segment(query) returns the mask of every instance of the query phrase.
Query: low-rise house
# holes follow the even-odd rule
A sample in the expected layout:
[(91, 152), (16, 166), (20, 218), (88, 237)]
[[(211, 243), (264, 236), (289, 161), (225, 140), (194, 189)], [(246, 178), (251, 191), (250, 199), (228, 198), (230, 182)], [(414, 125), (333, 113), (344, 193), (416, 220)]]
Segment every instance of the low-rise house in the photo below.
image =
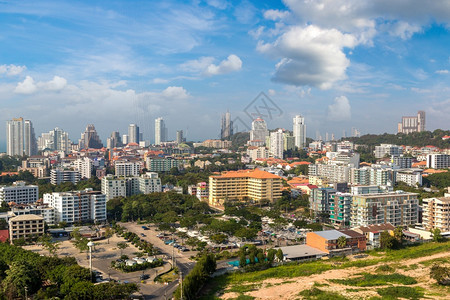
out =
[(25, 239), (32, 237), (38, 237), (44, 235), (44, 217), (31, 214), (27, 215), (22, 215), (14, 217), (9, 220), (9, 232), (10, 242), (13, 243), (14, 241), (22, 238)]
[[(325, 252), (329, 254), (336, 254), (349, 251), (353, 252), (366, 250), (366, 245), (363, 236), (357, 233), (350, 230), (345, 231), (331, 230), (322, 231), (310, 232), (306, 234), (306, 244), (310, 246)], [(341, 237), (345, 237), (346, 243), (344, 247), (339, 245), (338, 240)], [(349, 234), (343, 233), (345, 232)]]
[(395, 227), (389, 223), (385, 224), (382, 224), (366, 226), (363, 226), (356, 228), (351, 229), (353, 230), (360, 233), (365, 235), (368, 243), (369, 244), (372, 246), (368, 248), (378, 248), (381, 246), (380, 241), (380, 237), (382, 232), (389, 232), (389, 234), (393, 235), (394, 233)]

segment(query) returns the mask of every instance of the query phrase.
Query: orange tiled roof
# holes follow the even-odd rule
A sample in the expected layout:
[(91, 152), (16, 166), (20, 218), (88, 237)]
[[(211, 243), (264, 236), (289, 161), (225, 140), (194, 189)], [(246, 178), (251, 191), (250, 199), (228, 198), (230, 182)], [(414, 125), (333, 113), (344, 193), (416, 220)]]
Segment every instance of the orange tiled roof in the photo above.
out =
[(414, 167), (426, 166), (426, 161), (421, 161), (419, 162), (414, 163), (413, 162), (412, 167)]
[(268, 172), (257, 169), (253, 169), (255, 170), (245, 170), (231, 171), (225, 172), (220, 175), (216, 176), (212, 176), (212, 177), (221, 178), (243, 178), (247, 177), (249, 178), (270, 179), (280, 179), (282, 178), (278, 176)]
[(434, 174), (439, 173), (444, 173), (449, 171), (447, 170), (440, 170), (430, 169), (426, 169), (425, 168), (424, 173)]

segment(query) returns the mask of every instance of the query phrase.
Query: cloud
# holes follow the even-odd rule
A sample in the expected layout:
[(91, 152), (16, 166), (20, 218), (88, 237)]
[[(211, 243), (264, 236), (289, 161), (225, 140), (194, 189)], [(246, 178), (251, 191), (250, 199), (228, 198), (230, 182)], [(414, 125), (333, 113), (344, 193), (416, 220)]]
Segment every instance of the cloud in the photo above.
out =
[(45, 82), (35, 82), (31, 76), (27, 76), (23, 82), (19, 82), (15, 88), (14, 92), (18, 94), (31, 94), (36, 92), (40, 90), (55, 91), (59, 91), (65, 88), (67, 84), (67, 81), (64, 77), (54, 76), (52, 80)]
[(20, 74), (24, 71), (26, 70), (26, 66), (19, 66), (11, 64), (9, 65), (0, 65), (0, 74), (5, 74), (8, 76), (15, 76)]
[(225, 60), (221, 61), (219, 65), (211, 64), (208, 66), (204, 72), (205, 75), (209, 76), (222, 74), (226, 74), (231, 72), (238, 71), (242, 68), (242, 63), (241, 59), (237, 56), (233, 54), (231, 54)]
[(221, 0), (206, 0), (206, 3), (211, 6), (216, 8), (219, 9), (223, 10), (227, 8), (229, 4), (227, 1)]
[(168, 99), (179, 99), (177, 100), (185, 99), (189, 97), (189, 95), (186, 90), (182, 87), (174, 86), (170, 86), (163, 90), (161, 94), (162, 96)]
[(399, 22), (395, 22), (389, 26), (386, 26), (387, 30), (385, 31), (389, 32), (389, 34), (393, 36), (397, 36), (404, 40), (411, 38), (414, 33), (417, 33), (422, 31), (422, 30), (421, 26), (414, 24), (410, 24), (406, 22), (402, 21), (397, 21)]
[(328, 119), (332, 121), (343, 121), (350, 120), (351, 118), (351, 107), (348, 98), (344, 96), (340, 96), (335, 98), (333, 104), (328, 105)]
[(169, 80), (168, 79), (158, 78), (154, 78), (152, 81), (152, 83), (157, 84), (165, 84), (169, 82)]
[(264, 12), (264, 18), (270, 20), (275, 21), (280, 19), (284, 19), (285, 17), (289, 16), (289, 12), (287, 11), (283, 11), (271, 9), (270, 9)]
[(314, 25), (310, 25), (306, 27), (293, 26), (273, 43), (260, 43), (257, 48), (260, 52), (265, 53), (274, 57), (282, 57), (276, 66), (276, 70), (273, 80), (279, 82), (300, 86), (306, 85), (318, 87), (322, 89), (327, 89), (331, 87), (333, 83), (346, 78), (345, 72), (350, 63), (343, 51), (343, 48), (352, 48), (359, 43), (355, 37), (349, 34), (344, 34), (335, 29), (322, 29)]
[(58, 76), (54, 76), (54, 78), (50, 81), (37, 84), (45, 89), (52, 91), (57, 91), (63, 89), (67, 84), (67, 80), (64, 78)]
[(30, 94), (34, 93), (37, 89), (37, 87), (35, 83), (33, 78), (30, 76), (26, 76), (26, 77), (23, 82), (19, 82), (16, 87), (15, 89), (15, 93), (22, 94)]
[(434, 72), (437, 74), (442, 74), (440, 75), (444, 74), (448, 74), (449, 72), (449, 70), (444, 69), (442, 70), (438, 70)]
[(207, 56), (194, 60), (190, 60), (180, 65), (180, 68), (185, 71), (191, 72), (198, 73), (204, 72), (208, 67), (210, 65), (214, 62), (214, 57)]

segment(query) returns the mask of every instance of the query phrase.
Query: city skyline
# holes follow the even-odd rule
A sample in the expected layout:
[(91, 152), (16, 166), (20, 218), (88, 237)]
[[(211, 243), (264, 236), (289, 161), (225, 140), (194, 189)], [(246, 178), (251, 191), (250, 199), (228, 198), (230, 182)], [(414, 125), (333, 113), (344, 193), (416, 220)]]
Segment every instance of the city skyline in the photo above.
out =
[[(176, 130), (189, 131), (189, 140), (201, 140), (218, 137), (221, 114), (228, 109), (240, 130), (250, 128), (252, 120), (246, 115), (245, 109), (261, 91), (266, 93), (283, 113), (265, 119), (269, 128), (291, 128), (294, 115), (301, 113), (305, 120), (308, 138), (333, 132), (338, 139), (344, 130), (358, 128), (361, 133), (395, 133), (399, 118), (424, 110), (427, 115), (427, 130), (448, 129), (449, 99), (449, 37), (450, 5), (444, 1), (412, 1), (399, 1), (395, 5), (379, 0), (358, 5), (359, 1), (275, 1), (268, 3), (256, 1), (210, 1), (193, 2), (169, 1), (162, 3), (137, 2), (132, 4), (122, 1), (112, 3), (86, 1), (75, 4), (67, 1), (29, 1), (0, 3), (0, 34), (3, 46), (0, 50), (0, 100), (2, 104), (0, 119), (4, 122), (20, 116), (32, 122), (37, 135), (59, 127), (67, 131), (74, 142), (87, 124), (94, 124), (104, 144), (113, 129), (124, 135), (130, 122), (137, 124), (148, 141), (155, 130), (153, 120), (161, 115), (172, 129), (168, 136), (174, 140)], [(0, 150), (5, 151), (5, 130), (0, 130)]]

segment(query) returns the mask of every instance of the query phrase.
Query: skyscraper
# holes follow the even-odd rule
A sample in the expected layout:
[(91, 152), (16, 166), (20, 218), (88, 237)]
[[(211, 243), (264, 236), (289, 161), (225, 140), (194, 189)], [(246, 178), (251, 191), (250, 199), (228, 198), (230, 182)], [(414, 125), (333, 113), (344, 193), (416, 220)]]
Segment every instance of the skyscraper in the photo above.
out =
[(266, 123), (262, 118), (256, 118), (252, 123), (252, 129), (250, 132), (250, 140), (253, 141), (260, 141), (265, 142), (266, 138), (269, 134)]
[(300, 115), (296, 115), (293, 119), (293, 133), (295, 141), (295, 146), (299, 148), (300, 149), (304, 148), (306, 145), (306, 127), (304, 119), (305, 118)]
[(82, 149), (89, 149), (87, 148), (99, 149), (103, 147), (102, 141), (100, 139), (93, 124), (89, 124), (86, 128), (85, 132), (81, 134), (81, 138), (79, 141), (79, 148)]
[(178, 130), (176, 133), (176, 140), (177, 144), (180, 144), (184, 142), (183, 131), (184, 130)]
[(116, 147), (121, 147), (123, 146), (121, 136), (120, 138), (120, 133), (116, 131), (115, 131), (113, 132), (112, 132), (110, 137), (108, 138), (107, 139), (107, 147), (108, 149), (112, 149)]
[(135, 143), (139, 144), (140, 139), (139, 128), (136, 124), (130, 124), (128, 128), (128, 143)]
[(227, 111), (226, 113), (222, 115), (221, 124), (221, 139), (229, 139), (232, 134), (233, 136), (233, 123), (231, 120), (231, 114)]
[(276, 158), (283, 159), (284, 143), (285, 138), (284, 137), (283, 130), (281, 129), (276, 130), (278, 131), (272, 132), (270, 134), (270, 146), (269, 151), (272, 156)]
[(46, 150), (44, 149), (55, 150), (63, 151), (66, 153), (68, 152), (71, 144), (68, 133), (57, 127), (53, 130), (52, 130), (47, 133), (42, 133), (38, 140), (38, 150)]
[(402, 120), (398, 125), (398, 133), (402, 133), (407, 134), (414, 132), (421, 132), (425, 131), (425, 111), (418, 111), (417, 116), (404, 116), (403, 115)]
[(165, 125), (165, 123), (162, 117), (158, 117), (160, 118), (155, 119), (155, 145), (159, 145), (167, 140), (167, 129)]
[(33, 126), (31, 120), (23, 120), (23, 118), (15, 118), (17, 119), (7, 120), (6, 125), (7, 155), (13, 156), (18, 154), (19, 156), (26, 155), (30, 156), (37, 154), (37, 147), (35, 135)]

